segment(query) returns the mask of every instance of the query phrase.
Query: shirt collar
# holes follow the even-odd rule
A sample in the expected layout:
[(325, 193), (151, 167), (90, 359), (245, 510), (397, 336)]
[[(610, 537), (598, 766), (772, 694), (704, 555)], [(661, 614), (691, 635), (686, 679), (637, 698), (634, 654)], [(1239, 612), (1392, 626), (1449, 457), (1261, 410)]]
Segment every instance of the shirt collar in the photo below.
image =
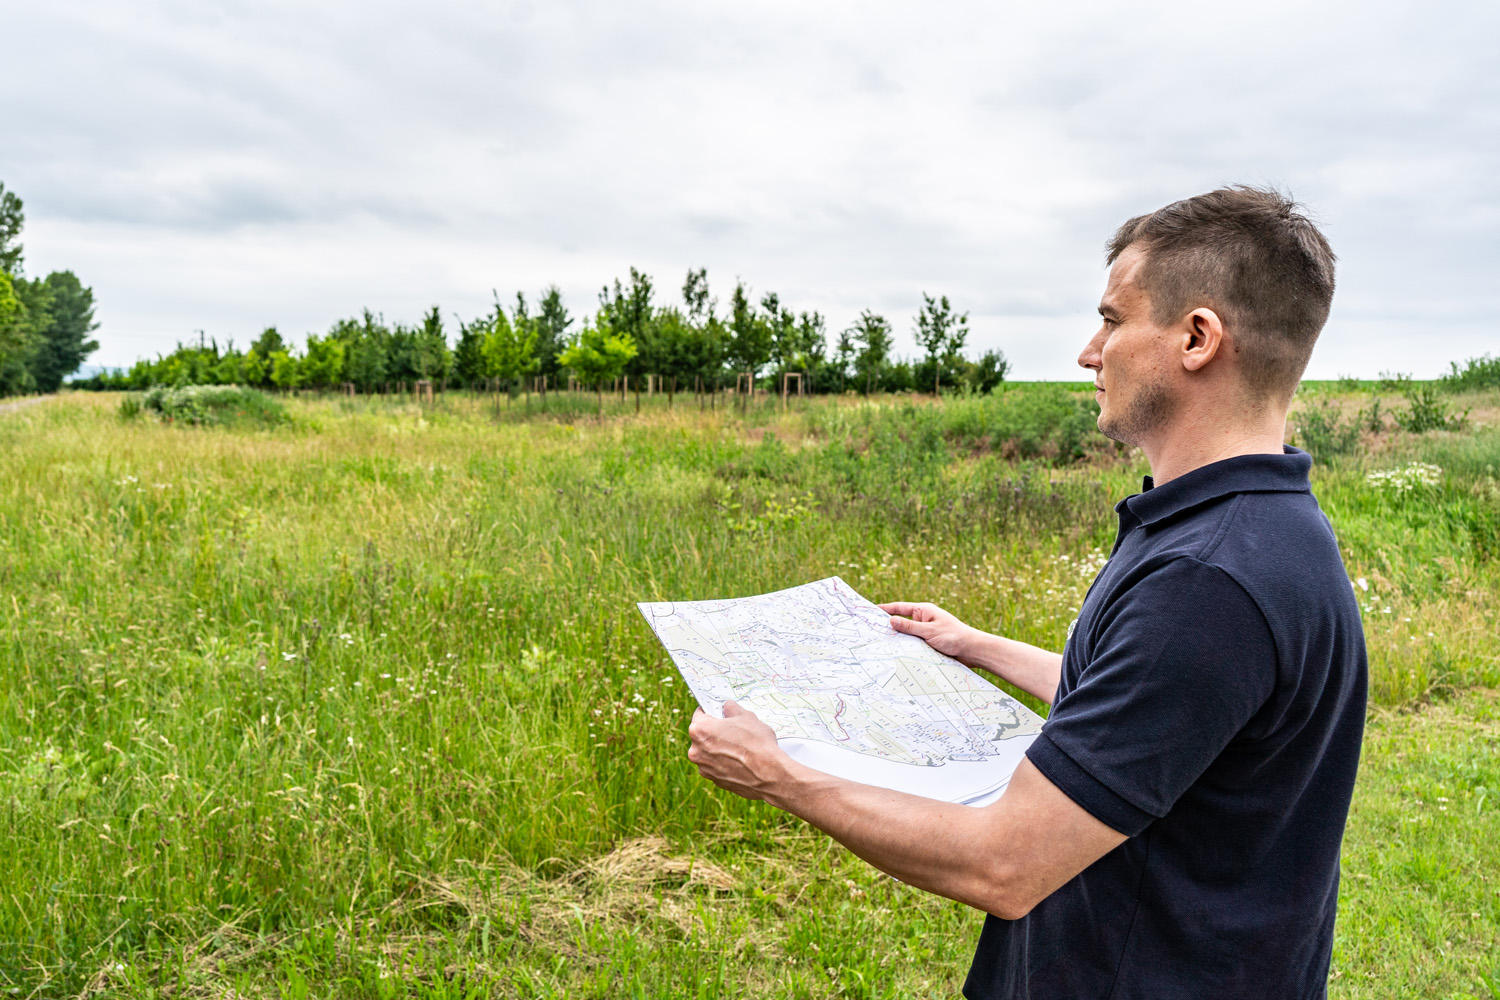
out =
[(1143, 492), (1121, 500), (1115, 507), (1123, 516), (1127, 511), (1142, 524), (1150, 524), (1179, 512), (1226, 495), (1247, 492), (1310, 492), (1309, 474), (1311, 459), (1307, 452), (1285, 445), (1282, 454), (1252, 454), (1237, 456), (1199, 467), (1156, 488), (1150, 475), (1143, 478)]

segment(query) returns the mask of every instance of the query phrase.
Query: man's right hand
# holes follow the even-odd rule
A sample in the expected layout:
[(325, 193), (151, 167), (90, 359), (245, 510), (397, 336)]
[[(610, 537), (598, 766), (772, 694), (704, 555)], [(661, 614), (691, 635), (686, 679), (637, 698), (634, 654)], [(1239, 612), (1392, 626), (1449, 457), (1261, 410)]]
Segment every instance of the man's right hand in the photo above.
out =
[(968, 658), (975, 652), (976, 639), (982, 635), (978, 630), (962, 622), (955, 616), (931, 603), (893, 602), (877, 605), (891, 616), (891, 625), (896, 631), (918, 636), (939, 652), (972, 666)]
[(891, 616), (890, 623), (896, 631), (914, 635), (926, 641), (930, 647), (959, 661), (969, 668), (985, 670), (1050, 704), (1059, 684), (1062, 659), (1060, 655), (1025, 643), (990, 634), (966, 624), (953, 615), (930, 603), (891, 602), (877, 605)]

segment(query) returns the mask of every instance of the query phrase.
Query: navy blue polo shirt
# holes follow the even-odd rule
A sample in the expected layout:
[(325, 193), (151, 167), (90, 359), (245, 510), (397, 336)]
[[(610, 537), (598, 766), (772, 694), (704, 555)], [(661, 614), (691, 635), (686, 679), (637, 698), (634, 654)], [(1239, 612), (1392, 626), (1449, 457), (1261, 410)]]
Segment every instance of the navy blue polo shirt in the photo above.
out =
[(1360, 615), (1330, 526), (1310, 490), (1308, 455), (1288, 447), (1284, 455), (1247, 454), (1203, 467), (1118, 503), (1119, 533), (1112, 556), (1090, 589), (1064, 650), (1061, 681), (1048, 720), (1027, 756), (1064, 794), (1128, 839), (1017, 920), (987, 917), (963, 993), (974, 1000), (1324, 998), (1335, 919), (1341, 841), (1356, 775), (1366, 700), (1366, 658)]

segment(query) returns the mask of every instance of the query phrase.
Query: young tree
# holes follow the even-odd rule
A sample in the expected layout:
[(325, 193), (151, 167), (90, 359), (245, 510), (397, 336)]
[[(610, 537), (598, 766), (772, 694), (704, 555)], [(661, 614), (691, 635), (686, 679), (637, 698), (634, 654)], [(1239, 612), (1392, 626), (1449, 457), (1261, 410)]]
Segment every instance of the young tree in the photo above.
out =
[(689, 321), (695, 325), (703, 325), (713, 316), (717, 301), (711, 297), (705, 267), (695, 270), (689, 268), (682, 289), (682, 293)]
[(832, 365), (841, 393), (846, 387), (846, 383), (858, 353), (858, 346), (855, 339), (855, 331), (851, 328), (840, 332), (835, 349), (835, 356)]
[(25, 363), (32, 345), (26, 307), (17, 293), (11, 275), (0, 269), (0, 395), (28, 391), (32, 380)]
[(276, 327), (272, 326), (265, 329), (259, 337), (252, 343), (251, 351), (260, 355), (264, 361), (268, 361), (276, 352), (287, 350), (286, 346)]
[(368, 309), (364, 309), (361, 318), (340, 321), (330, 333), (345, 343), (345, 357), (344, 378), (360, 387), (366, 393), (376, 392), (392, 377), (391, 356), (391, 331)]
[(266, 365), (263, 359), (256, 352), (252, 351), (245, 355), (241, 365), (239, 377), (243, 384), (249, 386), (259, 386), (264, 384), (267, 378)]
[(574, 372), (581, 381), (594, 384), (598, 395), (598, 414), (602, 419), (602, 387), (605, 382), (619, 377), (627, 363), (635, 356), (637, 350), (630, 335), (616, 332), (604, 326), (586, 321), (579, 333), (559, 358), (560, 363)]
[(32, 324), (35, 340), (29, 366), (39, 392), (53, 392), (59, 388), (66, 377), (74, 373), (89, 354), (98, 349), (98, 343), (87, 336), (99, 326), (94, 319), (93, 293), (70, 271), (52, 272), (38, 284), (44, 285), (47, 308)]
[(699, 379), (712, 400), (728, 357), (729, 337), (725, 327), (715, 314), (717, 300), (711, 296), (705, 267), (687, 272), (682, 291), (686, 309), (688, 336), (685, 346), (687, 356), (683, 362), (684, 376)]
[(768, 329), (770, 340), (770, 361), (774, 374), (778, 374), (791, 369), (797, 350), (797, 328), (795, 314), (781, 303), (778, 295), (774, 292), (766, 292), (761, 299), (761, 317)]
[(1004, 380), (1010, 369), (1010, 364), (1002, 351), (991, 350), (984, 353), (978, 361), (968, 366), (966, 377), (975, 392), (986, 394), (992, 391), (994, 387)]
[(798, 318), (789, 361), (789, 370), (801, 371), (809, 382), (808, 391), (821, 382), (828, 366), (827, 356), (826, 324), (823, 315), (815, 311), (801, 313)]
[(968, 314), (955, 315), (946, 295), (937, 300), (923, 292), (924, 305), (916, 317), (915, 339), (924, 349), (933, 368), (934, 394), (939, 394), (942, 369), (945, 363), (951, 367), (959, 360), (968, 334)]
[(672, 407), (678, 378), (692, 378), (697, 372), (698, 333), (683, 313), (674, 307), (664, 307), (658, 311), (653, 323), (656, 340), (658, 374), (668, 380), (668, 407)]
[(866, 308), (860, 315), (851, 332), (860, 349), (855, 361), (856, 374), (864, 381), (866, 396), (870, 393), (886, 366), (893, 341), (891, 323), (884, 317)]
[(276, 387), (284, 392), (294, 389), (299, 385), (301, 376), (300, 365), (296, 357), (286, 350), (279, 350), (272, 354), (270, 361), (270, 380)]
[(417, 331), (414, 352), (415, 366), (419, 378), (438, 381), (444, 386), (452, 368), (453, 358), (448, 346), (439, 308), (434, 305), (424, 317), (422, 325)]
[(729, 327), (730, 338), (729, 349), (729, 359), (739, 371), (749, 373), (753, 381), (771, 358), (773, 346), (771, 325), (757, 311), (743, 282), (737, 282), (730, 304)]
[(490, 324), (488, 318), (482, 317), (471, 322), (460, 321), (460, 334), (453, 356), (453, 372), (460, 385), (473, 389), (485, 379), (487, 363), (484, 352), (485, 339), (489, 332)]
[(0, 182), (0, 271), (13, 277), (19, 276), (23, 252), (20, 236), (24, 226), (24, 213), (22, 200), (13, 192), (6, 190), (5, 185)]
[(518, 316), (516, 324), (509, 321), (497, 297), (483, 348), (487, 375), (505, 381), (508, 387), (512, 380), (524, 377), (532, 371), (535, 365), (534, 350), (537, 334), (523, 316)]
[(24, 391), (54, 392), (99, 345), (87, 337), (95, 329), (93, 295), (71, 271), (53, 272), (44, 279), (27, 280), (22, 274), (24, 213), (22, 200), (0, 182), (0, 394)]
[(321, 338), (316, 335), (308, 335), (306, 353), (299, 366), (298, 383), (317, 389), (332, 389), (343, 380), (346, 347), (343, 341), (331, 334)]
[(413, 383), (421, 377), (418, 366), (418, 336), (416, 331), (403, 323), (396, 323), (391, 326), (385, 342), (388, 371), (388, 378), (399, 383)]
[(560, 290), (555, 284), (545, 289), (539, 303), (537, 315), (533, 319), (537, 333), (536, 354), (538, 362), (538, 373), (544, 376), (555, 377), (560, 367), (558, 356), (566, 346), (567, 329), (573, 322), (563, 302)]
[(611, 330), (630, 337), (636, 348), (636, 354), (627, 364), (622, 373), (635, 379), (638, 411), (640, 381), (645, 375), (660, 374), (661, 360), (655, 327), (654, 284), (649, 276), (631, 266), (629, 285), (624, 287), (618, 279), (614, 281), (612, 290), (607, 286), (601, 291), (599, 312), (595, 323), (606, 322)]
[(232, 342), (210, 373), (214, 384), (221, 385), (231, 385), (240, 384), (243, 378), (246, 356), (233, 349)]

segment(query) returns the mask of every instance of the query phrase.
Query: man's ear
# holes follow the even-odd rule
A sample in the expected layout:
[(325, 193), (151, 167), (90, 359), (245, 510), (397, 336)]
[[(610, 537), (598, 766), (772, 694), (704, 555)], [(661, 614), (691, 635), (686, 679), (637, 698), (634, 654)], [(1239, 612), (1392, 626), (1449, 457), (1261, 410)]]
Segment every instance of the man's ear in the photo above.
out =
[(1199, 371), (1206, 367), (1216, 356), (1225, 342), (1225, 333), (1223, 321), (1214, 310), (1201, 306), (1188, 314), (1183, 319), (1182, 364), (1187, 371)]

